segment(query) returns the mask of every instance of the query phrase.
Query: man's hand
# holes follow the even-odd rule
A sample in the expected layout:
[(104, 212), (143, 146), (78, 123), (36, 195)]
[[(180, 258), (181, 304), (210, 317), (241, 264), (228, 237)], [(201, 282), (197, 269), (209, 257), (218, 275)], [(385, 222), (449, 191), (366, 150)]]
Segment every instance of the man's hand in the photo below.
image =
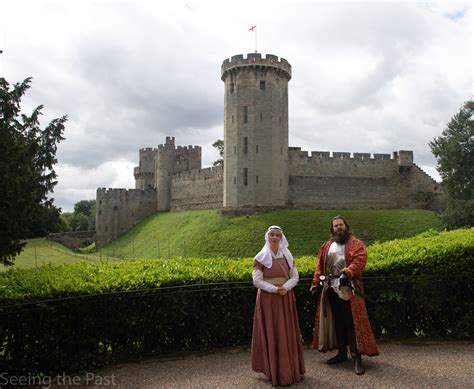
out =
[(279, 286), (278, 289), (277, 293), (280, 295), (282, 295), (282, 296), (287, 294), (287, 290), (282, 286)]

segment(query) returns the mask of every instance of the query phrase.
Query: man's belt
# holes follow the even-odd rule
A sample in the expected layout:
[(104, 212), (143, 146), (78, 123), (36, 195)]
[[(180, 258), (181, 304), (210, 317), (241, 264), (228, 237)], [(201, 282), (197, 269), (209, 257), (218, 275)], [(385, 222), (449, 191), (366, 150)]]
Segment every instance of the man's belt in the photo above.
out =
[[(326, 276), (321, 274), (320, 278), (320, 282), (330, 284), (327, 286), (332, 287), (335, 285), (339, 285), (339, 281), (340, 275), (334, 275), (330, 274)], [(352, 291), (353, 294), (361, 297), (371, 302), (371, 303), (375, 303), (375, 301), (363, 293), (351, 280), (348, 286)], [(359, 277), (353, 277), (353, 279), (357, 279)]]

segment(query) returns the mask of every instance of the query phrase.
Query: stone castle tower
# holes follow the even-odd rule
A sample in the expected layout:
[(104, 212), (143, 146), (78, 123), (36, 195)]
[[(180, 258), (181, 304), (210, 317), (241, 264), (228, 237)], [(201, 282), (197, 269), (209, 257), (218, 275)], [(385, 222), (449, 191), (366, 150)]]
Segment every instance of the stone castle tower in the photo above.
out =
[(224, 83), (224, 167), (201, 168), (201, 146), (175, 146), (175, 137), (166, 137), (165, 143), (155, 148), (139, 149), (139, 165), (134, 169), (135, 189), (114, 189), (98, 188), (96, 214), (96, 243), (99, 247), (111, 241), (148, 216), (158, 211), (170, 211), (197, 209), (220, 209), (231, 214), (237, 214), (254, 209), (278, 207), (299, 208), (355, 208), (359, 209), (402, 208), (421, 208), (439, 210), (445, 208), (446, 198), (441, 187), (415, 163), (412, 151), (400, 150), (390, 154), (338, 151), (305, 151), (288, 145), (288, 84), (291, 78), (291, 65), (283, 58), (267, 54), (264, 59), (259, 53), (237, 55), (223, 61), (221, 68), (221, 78)]
[(233, 56), (230, 61), (226, 59), (222, 64), (221, 77), (225, 84), (224, 109), (224, 186), (223, 207), (228, 208), (236, 208), (250, 206), (285, 206), (288, 199), (288, 83), (291, 78), (291, 65), (284, 59), (279, 60), (273, 54), (262, 58), (260, 53), (249, 54), (245, 60), (242, 55)]

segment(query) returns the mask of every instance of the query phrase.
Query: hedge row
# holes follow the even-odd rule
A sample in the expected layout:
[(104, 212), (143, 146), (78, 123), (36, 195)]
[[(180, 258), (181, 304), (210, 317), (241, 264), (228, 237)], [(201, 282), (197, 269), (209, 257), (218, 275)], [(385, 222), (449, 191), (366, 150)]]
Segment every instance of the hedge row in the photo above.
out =
[[(13, 375), (28, 374), (49, 374), (89, 369), (130, 358), (186, 350), (195, 350), (250, 343), (255, 290), (251, 283), (251, 260), (223, 260), (174, 259), (169, 261), (138, 261), (127, 263), (78, 264), (27, 271), (10, 271), (1, 277), (0, 338), (0, 356), (1, 370)], [(474, 332), (474, 289), (472, 265), (474, 261), (474, 229), (439, 233), (429, 232), (413, 238), (371, 246), (369, 264), (366, 271), (365, 292), (375, 303), (367, 302), (370, 318), (377, 338), (415, 336), (471, 338)], [(295, 289), (303, 338), (311, 341), (315, 307), (308, 290), (314, 266), (314, 258), (297, 258), (302, 279)]]
[[(187, 258), (175, 258), (168, 260), (138, 260), (119, 262), (105, 262), (95, 263), (84, 261), (58, 266), (46, 266), (35, 269), (10, 270), (0, 275), (0, 305), (66, 297), (178, 285), (197, 284), (234, 281), (247, 281), (251, 279), (252, 259), (243, 259), (239, 260), (222, 258), (207, 259)], [(439, 233), (433, 230), (423, 233), (412, 238), (373, 244), (369, 248), (369, 261), (365, 271), (366, 277), (372, 274), (386, 275), (447, 274), (469, 273), (474, 250), (474, 228)], [(296, 260), (301, 278), (311, 277), (315, 267), (315, 257), (302, 257)]]

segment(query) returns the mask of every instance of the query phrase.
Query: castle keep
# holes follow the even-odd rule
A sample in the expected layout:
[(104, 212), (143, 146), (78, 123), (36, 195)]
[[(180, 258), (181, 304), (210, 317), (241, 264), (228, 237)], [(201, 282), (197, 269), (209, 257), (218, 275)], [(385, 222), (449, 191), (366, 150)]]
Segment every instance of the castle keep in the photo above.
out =
[(134, 169), (135, 189), (97, 189), (96, 242), (99, 247), (111, 241), (144, 218), (158, 211), (201, 209), (221, 209), (228, 212), (276, 207), (307, 208), (423, 208), (437, 210), (444, 208), (445, 198), (439, 184), (414, 163), (412, 151), (397, 151), (392, 154), (381, 154), (317, 151), (304, 151), (299, 147), (288, 147), (288, 84), (291, 78), (291, 66), (285, 59), (272, 55), (253, 53), (246, 56), (238, 55), (224, 61), (221, 68), (221, 78), (224, 83), (224, 167), (201, 168), (201, 146), (176, 146), (174, 137), (166, 137), (165, 143), (155, 148), (147, 148), (139, 150), (139, 166)]

